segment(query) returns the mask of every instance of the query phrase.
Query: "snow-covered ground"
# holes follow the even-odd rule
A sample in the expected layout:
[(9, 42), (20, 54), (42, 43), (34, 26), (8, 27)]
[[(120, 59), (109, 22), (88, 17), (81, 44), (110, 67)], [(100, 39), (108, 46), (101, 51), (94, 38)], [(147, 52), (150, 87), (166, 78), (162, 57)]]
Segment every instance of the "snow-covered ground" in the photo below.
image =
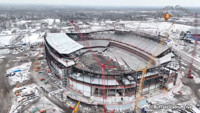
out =
[(21, 70), (19, 72), (15, 72), (15, 75), (13, 76), (7, 77), (9, 81), (9, 83), (11, 86), (22, 83), (25, 81), (29, 80), (31, 74), (30, 71), (31, 62), (27, 63), (25, 63), (15, 67), (11, 68), (7, 70), (7, 74), (14, 73), (14, 71), (19, 70)]
[(149, 33), (159, 34), (157, 33), (165, 31), (166, 32), (168, 28), (170, 28), (171, 25), (172, 25), (172, 29), (171, 30), (178, 32), (185, 31), (187, 31), (192, 27), (190, 26), (179, 24), (173, 24), (169, 22), (152, 22), (144, 21), (146, 22), (142, 21), (121, 21), (121, 23), (124, 23), (126, 27), (125, 28), (127, 29), (139, 31)]
[(6, 45), (10, 45), (10, 41), (14, 39), (16, 35), (0, 35), (0, 46), (2, 47), (3, 46), (4, 47)]
[(25, 35), (25, 36), (22, 40), (23, 43), (31, 44), (35, 44), (40, 43), (43, 41), (43, 37), (41, 37), (45, 34), (41, 33), (31, 33), (33, 34), (29, 34)]
[(39, 111), (45, 110), (48, 110), (44, 113), (60, 113), (63, 111), (60, 109), (46, 98), (47, 97), (41, 97), (41, 98), (36, 104), (36, 105), (31, 106), (29, 109), (24, 112), (25, 113), (29, 113), (33, 111), (38, 111), (38, 112), (39, 113)]
[(10, 52), (10, 50), (8, 49), (4, 49), (0, 50), (0, 55), (3, 55), (11, 53)]

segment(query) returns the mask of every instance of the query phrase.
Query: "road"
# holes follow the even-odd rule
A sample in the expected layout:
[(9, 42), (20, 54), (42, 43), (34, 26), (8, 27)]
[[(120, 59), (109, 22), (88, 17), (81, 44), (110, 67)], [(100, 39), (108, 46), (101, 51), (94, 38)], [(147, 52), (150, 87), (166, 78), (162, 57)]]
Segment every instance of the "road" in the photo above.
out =
[[(192, 57), (193, 56), (189, 55), (185, 52), (179, 49), (178, 47), (174, 46), (172, 49), (178, 52), (178, 54), (180, 54), (183, 60), (186, 61), (191, 61)], [(196, 68), (200, 69), (200, 60), (195, 58), (193, 64), (195, 67), (196, 65)]]
[(7, 113), (9, 111), (9, 107), (11, 104), (11, 94), (10, 89), (11, 91), (11, 87), (9, 87), (9, 85), (5, 75), (6, 75), (6, 65), (8, 64), (9, 58), (5, 58), (4, 57), (3, 62), (0, 63), (0, 108), (2, 108), (0, 111), (0, 113)]

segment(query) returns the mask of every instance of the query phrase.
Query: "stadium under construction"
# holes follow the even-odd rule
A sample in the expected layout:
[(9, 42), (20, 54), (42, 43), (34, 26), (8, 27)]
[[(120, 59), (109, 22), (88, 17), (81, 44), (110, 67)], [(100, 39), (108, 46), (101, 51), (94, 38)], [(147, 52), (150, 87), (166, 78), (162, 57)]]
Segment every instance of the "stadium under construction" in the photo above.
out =
[[(180, 58), (170, 47), (165, 44), (163, 44), (155, 54), (155, 51), (159, 44), (161, 38), (158, 36), (151, 36), (144, 34), (139, 34), (135, 32), (131, 31), (125, 31), (109, 30), (111, 31), (89, 32), (80, 34), (87, 40), (82, 40), (79, 33), (52, 33), (46, 34), (44, 38), (45, 42), (46, 59), (49, 67), (50, 67), (52, 74), (59, 78), (63, 85), (66, 89), (66, 95), (70, 98), (74, 100), (80, 101), (89, 105), (104, 105), (103, 99), (104, 95), (106, 99), (105, 103), (108, 109), (130, 109), (133, 107), (136, 94), (138, 90), (140, 80), (142, 73), (141, 69), (144, 69), (152, 55), (156, 56), (151, 65), (147, 70), (143, 87), (142, 95), (147, 95), (151, 92), (155, 92), (160, 90), (165, 89), (169, 90), (176, 85), (177, 78), (180, 65)], [(106, 65), (114, 68), (106, 68), (104, 73), (103, 73), (106, 77), (102, 78), (102, 70), (100, 66), (96, 60), (98, 59), (103, 64), (108, 64)]]

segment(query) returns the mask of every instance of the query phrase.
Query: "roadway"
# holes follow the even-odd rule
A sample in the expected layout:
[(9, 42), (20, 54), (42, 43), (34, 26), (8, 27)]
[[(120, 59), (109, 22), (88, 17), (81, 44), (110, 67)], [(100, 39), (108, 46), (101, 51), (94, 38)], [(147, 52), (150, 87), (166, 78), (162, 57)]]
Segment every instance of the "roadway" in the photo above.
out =
[(6, 66), (8, 63), (9, 62), (9, 58), (5, 58), (4, 57), (3, 62), (0, 63), (0, 109), (1, 107), (0, 113), (7, 113), (9, 110), (9, 106), (11, 106), (11, 100), (12, 96), (11, 95), (11, 87), (9, 85), (5, 75), (6, 75)]

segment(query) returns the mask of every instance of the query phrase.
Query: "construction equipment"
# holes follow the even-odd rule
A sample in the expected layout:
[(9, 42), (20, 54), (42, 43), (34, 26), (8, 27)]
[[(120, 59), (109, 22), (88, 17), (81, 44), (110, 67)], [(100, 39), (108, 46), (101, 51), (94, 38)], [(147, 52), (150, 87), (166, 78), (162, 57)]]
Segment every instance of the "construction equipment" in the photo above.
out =
[(76, 108), (74, 106), (70, 106), (70, 108), (74, 110)]
[(39, 65), (38, 61), (37, 63), (36, 61), (35, 65)]
[(55, 111), (55, 109), (51, 108), (47, 109), (38, 111), (41, 113), (46, 113), (46, 111), (53, 109), (51, 110)]
[(45, 79), (44, 78), (40, 78), (40, 81), (44, 81)]
[(25, 98), (23, 97), (22, 99), (18, 101), (18, 103), (22, 102)]
[(193, 79), (193, 76), (191, 75), (192, 73), (193, 64), (195, 55), (196, 55), (196, 51), (198, 42), (197, 31), (197, 23), (198, 25), (197, 16), (197, 12), (195, 15), (195, 33), (194, 37), (195, 39), (194, 48), (192, 52), (192, 56), (191, 60), (188, 71), (187, 76), (187, 78)]
[(48, 74), (49, 73), (52, 71), (48, 70)]
[[(138, 71), (142, 71), (142, 75), (140, 81), (138, 92), (137, 91), (136, 97), (135, 108), (134, 109), (135, 113), (137, 113), (138, 105), (139, 102), (142, 94), (144, 81), (145, 79), (145, 75), (147, 70), (151, 65), (155, 58), (155, 55), (160, 49), (166, 40), (167, 37), (162, 37), (160, 40), (160, 42), (155, 51), (154, 54), (152, 54), (151, 58), (149, 60), (147, 65), (144, 69), (138, 70), (137, 69), (137, 73)], [(170, 28), (171, 29), (173, 25), (173, 22), (167, 30), (169, 33)]]
[(22, 94), (17, 93), (16, 96), (20, 96)]
[(22, 92), (22, 90), (17, 90), (13, 93), (16, 94)]
[(45, 82), (45, 84), (48, 84), (50, 82)]
[(75, 113), (77, 113), (78, 109), (79, 111), (78, 107), (80, 103), (80, 99), (78, 103), (79, 104), (77, 104), (75, 109), (72, 111)]
[(36, 66), (35, 69), (40, 69), (40, 67), (38, 66)]
[(34, 70), (37, 72), (40, 70), (38, 69)]
[(17, 85), (16, 87), (18, 88), (22, 86), (23, 85)]

